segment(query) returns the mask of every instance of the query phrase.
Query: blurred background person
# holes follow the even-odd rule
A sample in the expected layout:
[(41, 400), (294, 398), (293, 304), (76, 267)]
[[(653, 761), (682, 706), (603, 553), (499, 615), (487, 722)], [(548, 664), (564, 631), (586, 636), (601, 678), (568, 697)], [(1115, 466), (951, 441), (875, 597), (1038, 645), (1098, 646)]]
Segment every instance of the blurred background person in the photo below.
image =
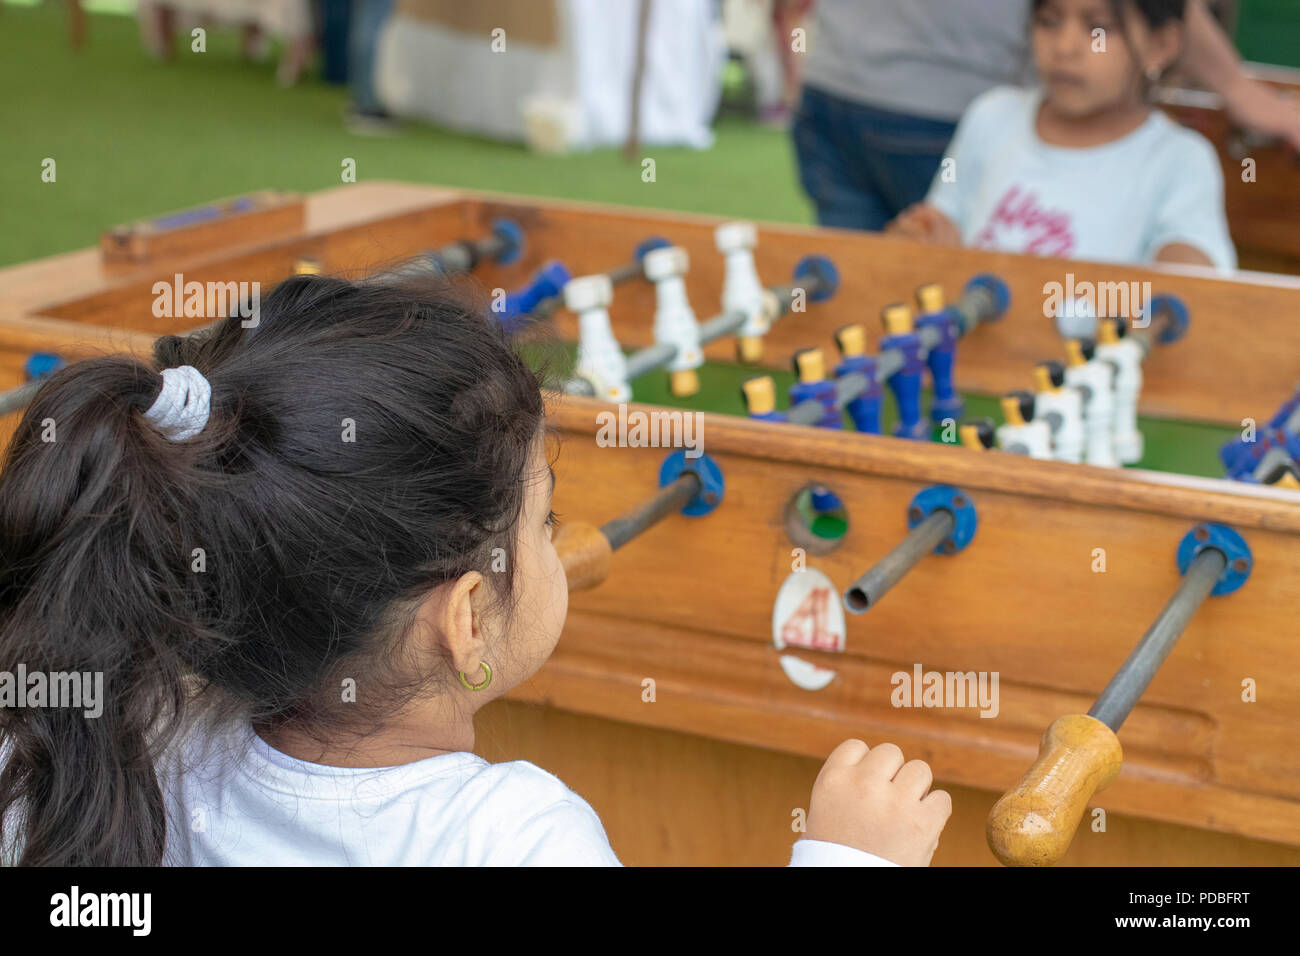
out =
[[(962, 113), (979, 94), (1001, 85), (1028, 85), (1033, 79), (1029, 47), (1030, 0), (816, 0), (803, 91), (792, 132), (801, 185), (814, 204), (820, 225), (876, 230), (925, 197)], [(1228, 114), (1246, 128), (1283, 139), (1300, 149), (1300, 116), (1294, 104), (1243, 74), (1240, 58), (1202, 0), (1187, 0), (1185, 50), (1179, 65), (1190, 77), (1223, 97)]]
[(276, 79), (283, 86), (295, 85), (310, 64), (315, 52), (315, 28), (310, 0), (164, 0), (141, 0), (138, 10), (142, 39), (147, 49), (159, 59), (170, 60), (176, 55), (176, 32), (198, 26), (236, 26), (243, 31), (243, 54), (254, 61), (262, 61), (270, 54), (269, 38), (277, 38), (284, 43)]
[(351, 97), (346, 113), (348, 127), (351, 131), (362, 134), (380, 134), (395, 131), (399, 124), (388, 112), (380, 101), (375, 88), (375, 64), (380, 34), (393, 11), (395, 0), (352, 0), (348, 24), (347, 71)]

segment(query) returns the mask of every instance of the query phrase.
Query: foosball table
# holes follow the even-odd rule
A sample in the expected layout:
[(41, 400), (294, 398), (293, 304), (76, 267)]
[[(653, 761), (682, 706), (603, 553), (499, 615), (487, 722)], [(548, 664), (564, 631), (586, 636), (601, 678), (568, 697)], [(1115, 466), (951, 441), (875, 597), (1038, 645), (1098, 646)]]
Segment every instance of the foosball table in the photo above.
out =
[[(1300, 762), (1287, 743), (1300, 721), (1300, 500), (1292, 439), (1300, 364), (1300, 279), (1109, 265), (918, 245), (875, 235), (376, 182), (155, 220), (100, 247), (0, 270), (0, 399), (8, 430), (44, 375), (68, 361), (114, 349), (146, 354), (155, 335), (188, 331), (235, 311), (246, 292), (303, 272), (374, 276), (407, 270), (468, 273), (526, 351), (558, 340), (578, 347), (549, 409), (557, 439), (556, 538), (573, 590), (567, 626), (552, 660), (532, 679), (478, 713), (478, 751), (491, 760), (528, 759), (560, 776), (600, 813), (616, 851), (627, 864), (782, 864), (789, 858), (821, 760), (845, 737), (891, 743), (928, 762), (955, 804), (935, 864), (1300, 864)], [(1111, 397), (1106, 427), (1072, 412), (1075, 395)]]

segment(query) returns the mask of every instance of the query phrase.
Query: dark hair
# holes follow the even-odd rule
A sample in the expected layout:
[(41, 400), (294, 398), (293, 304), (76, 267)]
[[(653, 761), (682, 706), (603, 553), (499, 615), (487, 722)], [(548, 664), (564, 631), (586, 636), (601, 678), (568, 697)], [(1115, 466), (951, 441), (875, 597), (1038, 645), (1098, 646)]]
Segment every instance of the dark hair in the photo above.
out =
[[(421, 601), (438, 584), (489, 566), (498, 546), (512, 559), (528, 461), (545, 420), (538, 376), (521, 361), (490, 314), (444, 284), (363, 282), (304, 276), (285, 281), (264, 298), (258, 327), (244, 330), (235, 317), (196, 337), (164, 337), (155, 344), (153, 367), (121, 355), (72, 364), (43, 385), (16, 430), (0, 478), (0, 668), (104, 673), (103, 715), (95, 720), (67, 707), (0, 708), (0, 740), (9, 756), (0, 774), (0, 833), (11, 834), (21, 864), (153, 865), (162, 861), (167, 823), (154, 763), (201, 701), (270, 724), (370, 727), (441, 676), (406, 674), (397, 654)], [(143, 416), (161, 389), (160, 368), (194, 365), (212, 384), (210, 423), (189, 441), (171, 442)], [(365, 676), (357, 704), (340, 705), (339, 675)], [(486, 576), (505, 605), (514, 585), (510, 570)], [(344, 440), (345, 419), (355, 423), (355, 441)]]
[[(1184, 20), (1187, 0), (1108, 0), (1116, 17), (1122, 19), (1124, 7), (1131, 7), (1139, 13), (1151, 28), (1157, 29), (1171, 22), (1178, 22)], [(1033, 10), (1038, 10), (1048, 0), (1033, 0)]]

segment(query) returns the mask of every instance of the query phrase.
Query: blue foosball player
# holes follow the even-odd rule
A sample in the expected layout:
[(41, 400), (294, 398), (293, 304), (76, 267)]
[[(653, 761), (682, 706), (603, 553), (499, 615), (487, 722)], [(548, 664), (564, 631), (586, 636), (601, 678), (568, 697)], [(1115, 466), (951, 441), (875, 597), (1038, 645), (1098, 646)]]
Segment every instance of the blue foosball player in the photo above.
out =
[(845, 407), (858, 432), (880, 435), (883, 391), (876, 377), (877, 362), (875, 357), (866, 354), (866, 330), (861, 324), (851, 324), (838, 329), (834, 336), (842, 359), (834, 370), (835, 378), (839, 379), (851, 374), (862, 374), (870, 383), (866, 391), (849, 402)]
[(817, 423), (818, 427), (837, 429), (842, 428), (842, 414), (836, 401), (836, 386), (834, 381), (826, 378), (826, 367), (824, 353), (820, 348), (807, 348), (795, 352), (793, 359), (794, 370), (799, 379), (790, 388), (789, 396), (791, 407), (809, 399), (819, 401), (826, 411)]
[(922, 354), (922, 346), (919, 334), (915, 331), (911, 309), (903, 303), (895, 303), (882, 309), (882, 321), (886, 335), (880, 342), (880, 351), (897, 350), (903, 358), (903, 366), (888, 379), (888, 384), (895, 397), (899, 419), (894, 432), (895, 436), (917, 440), (926, 440), (929, 436), (928, 426), (922, 421), (921, 402), (922, 378), (926, 367)]
[(929, 283), (919, 287), (916, 292), (919, 314), (915, 321), (915, 328), (919, 332), (927, 328), (937, 329), (940, 339), (928, 352), (926, 359), (933, 385), (933, 396), (930, 412), (932, 424), (939, 425), (946, 420), (959, 421), (964, 409), (964, 402), (955, 389), (954, 378), (955, 354), (958, 337), (957, 317), (945, 304), (942, 287), (936, 283)]
[(741, 395), (745, 403), (748, 416), (753, 419), (763, 421), (781, 422), (786, 420), (786, 414), (775, 410), (776, 398), (775, 384), (771, 376), (757, 376), (747, 380), (742, 384)]

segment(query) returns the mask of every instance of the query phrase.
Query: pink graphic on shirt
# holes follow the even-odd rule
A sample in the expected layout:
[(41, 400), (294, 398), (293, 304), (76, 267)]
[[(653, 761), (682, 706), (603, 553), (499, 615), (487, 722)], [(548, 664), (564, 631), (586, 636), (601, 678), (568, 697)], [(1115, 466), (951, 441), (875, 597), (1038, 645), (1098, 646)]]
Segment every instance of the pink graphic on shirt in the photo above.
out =
[(1065, 211), (1045, 209), (1041, 206), (1036, 195), (1028, 190), (1022, 193), (1019, 186), (1012, 186), (999, 201), (986, 224), (974, 238), (973, 246), (1048, 256), (1068, 256), (1074, 249), (1075, 237), (1069, 215)]

